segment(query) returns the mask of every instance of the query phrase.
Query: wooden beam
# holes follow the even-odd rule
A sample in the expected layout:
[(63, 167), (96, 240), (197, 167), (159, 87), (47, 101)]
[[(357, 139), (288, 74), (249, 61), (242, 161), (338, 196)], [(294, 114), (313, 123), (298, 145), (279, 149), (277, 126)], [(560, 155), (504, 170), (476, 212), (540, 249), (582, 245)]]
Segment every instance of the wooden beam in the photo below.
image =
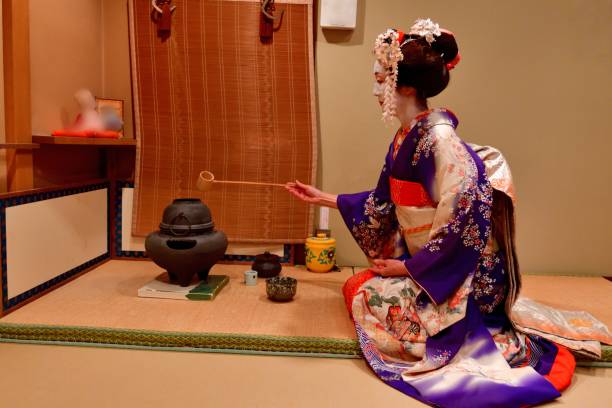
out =
[(35, 135), (31, 137), (32, 142), (39, 144), (54, 145), (75, 145), (82, 146), (105, 147), (121, 147), (136, 148), (136, 139), (124, 138), (119, 139), (107, 138), (81, 137), (46, 136), (42, 135)]
[[(7, 143), (32, 143), (31, 128), (30, 62), (29, 43), (29, 0), (2, 0), (2, 7), (3, 51), (5, 95), (5, 126)], [(32, 152), (28, 150), (8, 150), (7, 155), (7, 182), (9, 191), (27, 190), (33, 188), (33, 169)]]
[(36, 143), (0, 143), (0, 149), (14, 149), (18, 150), (23, 149), (36, 149), (40, 147), (40, 145)]

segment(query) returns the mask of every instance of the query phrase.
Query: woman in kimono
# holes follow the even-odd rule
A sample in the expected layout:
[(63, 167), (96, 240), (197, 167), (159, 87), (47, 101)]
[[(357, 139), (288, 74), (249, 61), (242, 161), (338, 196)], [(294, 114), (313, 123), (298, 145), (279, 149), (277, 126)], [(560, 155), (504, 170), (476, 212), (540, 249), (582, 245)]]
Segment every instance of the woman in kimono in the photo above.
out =
[(364, 356), (375, 373), (389, 385), (425, 403), (437, 406), (508, 407), (532, 405), (555, 399), (570, 383), (575, 364), (572, 354), (564, 347), (535, 335), (528, 335), (519, 330), (509, 317), (520, 287), (520, 278), (513, 242), (513, 190), (509, 171), (504, 159), (495, 149), (468, 145), (457, 136), (458, 118), (448, 109), (430, 109), (427, 100), (443, 91), (449, 82), (449, 73), (459, 61), (458, 47), (453, 35), (428, 19), (417, 21), (407, 34), (390, 29), (377, 37), (374, 93), (382, 107), (384, 120), (396, 118), (402, 123), (389, 147), (377, 186), (373, 191), (335, 196), (299, 182), (287, 183), (287, 190), (306, 202), (337, 208), (356, 241), (371, 262), (371, 268), (355, 275), (346, 282), (343, 290)]

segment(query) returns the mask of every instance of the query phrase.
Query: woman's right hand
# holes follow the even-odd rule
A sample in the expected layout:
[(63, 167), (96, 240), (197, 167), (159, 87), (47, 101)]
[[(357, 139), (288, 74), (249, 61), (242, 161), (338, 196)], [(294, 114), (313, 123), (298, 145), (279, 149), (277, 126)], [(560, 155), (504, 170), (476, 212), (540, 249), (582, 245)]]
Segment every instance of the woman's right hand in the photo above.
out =
[(290, 182), (286, 183), (285, 188), (293, 195), (299, 199), (306, 202), (333, 208), (337, 208), (337, 196), (335, 195), (323, 192), (312, 186), (304, 184), (297, 180), (294, 182)]

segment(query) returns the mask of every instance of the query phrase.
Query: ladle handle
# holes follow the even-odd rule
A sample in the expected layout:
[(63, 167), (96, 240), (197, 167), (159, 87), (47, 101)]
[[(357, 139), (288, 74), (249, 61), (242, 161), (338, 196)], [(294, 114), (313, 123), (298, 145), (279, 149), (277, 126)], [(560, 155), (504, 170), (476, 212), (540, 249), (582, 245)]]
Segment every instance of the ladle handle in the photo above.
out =
[(254, 185), (270, 186), (285, 187), (285, 184), (273, 183), (258, 182), (238, 181), (217, 180), (212, 181), (215, 183), (235, 184)]

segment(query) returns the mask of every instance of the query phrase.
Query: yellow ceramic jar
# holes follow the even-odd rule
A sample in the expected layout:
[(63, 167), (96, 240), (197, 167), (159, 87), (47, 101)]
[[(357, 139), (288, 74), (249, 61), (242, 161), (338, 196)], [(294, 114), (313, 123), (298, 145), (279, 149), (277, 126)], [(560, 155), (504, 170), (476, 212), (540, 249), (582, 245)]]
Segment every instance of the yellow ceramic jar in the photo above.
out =
[(306, 249), (306, 265), (309, 271), (322, 273), (331, 271), (335, 265), (336, 240), (332, 238), (328, 238), (325, 233), (318, 233), (316, 237), (311, 237), (306, 240), (305, 251)]

